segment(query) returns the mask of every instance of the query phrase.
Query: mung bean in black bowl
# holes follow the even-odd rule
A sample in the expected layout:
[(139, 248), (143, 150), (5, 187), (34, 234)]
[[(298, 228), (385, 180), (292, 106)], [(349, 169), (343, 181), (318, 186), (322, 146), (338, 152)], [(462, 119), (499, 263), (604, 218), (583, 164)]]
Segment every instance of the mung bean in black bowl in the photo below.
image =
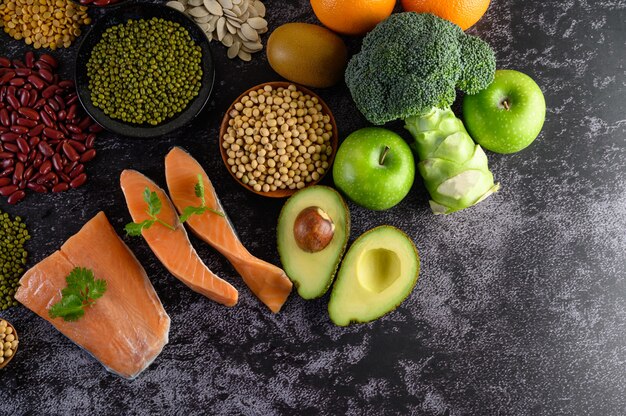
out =
[(76, 70), (77, 89), (81, 101), (90, 115), (105, 128), (121, 135), (137, 137), (153, 137), (168, 133), (190, 122), (201, 110), (208, 100), (214, 80), (214, 66), (206, 37), (193, 21), (178, 11), (163, 6), (148, 4), (139, 4), (120, 8), (107, 13), (88, 33), (78, 52)]

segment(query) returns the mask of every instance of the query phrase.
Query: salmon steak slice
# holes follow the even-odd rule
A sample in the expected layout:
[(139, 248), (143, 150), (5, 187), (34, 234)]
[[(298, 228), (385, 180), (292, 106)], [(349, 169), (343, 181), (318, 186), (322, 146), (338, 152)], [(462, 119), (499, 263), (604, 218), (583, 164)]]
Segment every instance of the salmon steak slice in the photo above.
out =
[[(100, 212), (82, 227), (78, 233), (68, 239), (62, 247), (27, 271), (21, 279), (15, 298), (30, 310), (49, 322), (58, 330), (92, 355), (111, 372), (128, 379), (134, 378), (150, 365), (168, 342), (170, 320), (144, 269), (127, 246), (117, 235), (104, 213)], [(51, 318), (48, 309), (62, 299), (61, 290), (67, 286), (66, 277), (76, 267), (91, 269), (97, 279), (107, 280), (107, 288), (103, 296), (97, 299), (93, 305), (85, 308), (85, 315), (73, 322), (68, 322), (61, 318)]]
[(142, 174), (134, 170), (125, 170), (121, 173), (120, 182), (131, 217), (136, 224), (151, 218), (147, 211), (148, 206), (142, 195), (147, 187), (150, 192), (155, 192), (162, 205), (161, 211), (157, 215), (158, 219), (175, 228), (173, 230), (160, 223), (155, 223), (149, 228), (142, 229), (142, 234), (151, 249), (164, 266), (176, 277), (193, 290), (205, 296), (210, 299), (226, 306), (234, 306), (238, 300), (238, 291), (231, 285), (213, 273), (200, 258), (189, 240), (186, 230), (179, 220), (176, 210), (166, 193), (151, 180)]
[(217, 250), (226, 257), (241, 276), (246, 284), (251, 290), (272, 312), (277, 313), (286, 301), (292, 289), (292, 283), (285, 273), (281, 268), (255, 257), (243, 246), (236, 233), (234, 228), (226, 215), (208, 175), (199, 163), (183, 149), (174, 147), (165, 158), (166, 181), (173, 203), (181, 214), (186, 206), (201, 206), (201, 199), (195, 194), (195, 186), (198, 182), (198, 174), (201, 175), (204, 185), (206, 206), (223, 213), (224, 217), (208, 211), (198, 215), (192, 215), (186, 222), (192, 231), (199, 237)]

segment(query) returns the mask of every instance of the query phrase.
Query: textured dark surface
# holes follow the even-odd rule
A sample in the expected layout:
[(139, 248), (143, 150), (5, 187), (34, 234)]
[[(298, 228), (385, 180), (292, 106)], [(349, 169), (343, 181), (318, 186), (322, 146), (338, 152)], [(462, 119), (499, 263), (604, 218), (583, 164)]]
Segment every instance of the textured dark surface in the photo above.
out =
[[(373, 213), (352, 205), (353, 239), (366, 230), (382, 223), (398, 226), (413, 238), (422, 256), (422, 272), (414, 292), (395, 312), (371, 324), (340, 328), (331, 325), (326, 310), (328, 295), (316, 301), (304, 301), (293, 294), (280, 314), (273, 315), (253, 297), (226, 260), (206, 245), (193, 240), (205, 263), (240, 289), (240, 304), (228, 310), (187, 289), (161, 266), (142, 239), (126, 240), (145, 267), (172, 320), (170, 342), (152, 366), (132, 382), (108, 374), (101, 365), (38, 317), (21, 307), (0, 314), (15, 325), (22, 341), (16, 358), (0, 375), (0, 414), (88, 414), (291, 414), (556, 415), (623, 415), (626, 410), (626, 209), (625, 82), (626, 4), (625, 0), (550, 1), (494, 0), (485, 17), (471, 30), (495, 47), (500, 68), (518, 69), (532, 76), (545, 91), (548, 111), (543, 133), (531, 147), (516, 155), (487, 155), (502, 191), (476, 207), (445, 218), (431, 215), (420, 179), (406, 200), (390, 211)], [(257, 83), (278, 79), (260, 53), (249, 64), (227, 60), (224, 47), (213, 43), (218, 79), (213, 99), (197, 121), (170, 137), (145, 141), (105, 135), (97, 142), (98, 158), (89, 166), (90, 182), (81, 189), (59, 195), (31, 195), (19, 206), (9, 208), (2, 199), (0, 208), (25, 216), (34, 239), (30, 242), (31, 264), (47, 256), (99, 210), (104, 210), (118, 231), (130, 220), (117, 181), (122, 168), (137, 168), (164, 186), (163, 157), (172, 145), (184, 146), (206, 167), (243, 242), (257, 256), (276, 263), (275, 226), (281, 204), (246, 192), (236, 185), (222, 165), (217, 145), (217, 131), (224, 108), (242, 91)], [(364, 125), (344, 87), (319, 91), (336, 115), (341, 137)], [(307, 1), (267, 1), (271, 29), (286, 21), (315, 21)], [(1, 54), (20, 55), (27, 47), (0, 33)], [(65, 73), (71, 73), (76, 46), (60, 53)], [(399, 125), (393, 128), (408, 138)]]

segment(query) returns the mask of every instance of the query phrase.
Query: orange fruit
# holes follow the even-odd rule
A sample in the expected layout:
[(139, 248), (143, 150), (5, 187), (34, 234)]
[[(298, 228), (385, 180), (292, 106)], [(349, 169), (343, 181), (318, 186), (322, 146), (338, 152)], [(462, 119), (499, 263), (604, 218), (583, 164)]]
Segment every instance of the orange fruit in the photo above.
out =
[(314, 13), (321, 22), (330, 29), (341, 34), (352, 35), (361, 35), (371, 30), (379, 23), (389, 17), (393, 10), (397, 0), (310, 0)]
[(465, 30), (474, 25), (485, 13), (490, 3), (490, 0), (400, 0), (405, 11), (412, 11), (422, 13), (432, 13), (442, 18), (450, 21), (456, 24)]

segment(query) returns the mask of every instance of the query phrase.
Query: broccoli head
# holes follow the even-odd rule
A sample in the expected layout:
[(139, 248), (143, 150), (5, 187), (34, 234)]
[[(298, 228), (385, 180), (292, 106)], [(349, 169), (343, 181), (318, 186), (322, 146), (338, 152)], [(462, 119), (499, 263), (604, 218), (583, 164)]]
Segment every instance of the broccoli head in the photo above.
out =
[(434, 107), (446, 108), (454, 102), (457, 88), (469, 94), (474, 94), (487, 87), (493, 80), (495, 72), (495, 56), (488, 44), (478, 38), (466, 34), (456, 25), (434, 15), (411, 12), (394, 14), (379, 24), (364, 38), (361, 51), (352, 57), (347, 67), (345, 77), (353, 98), (358, 108), (371, 123), (378, 124), (426, 113)]

